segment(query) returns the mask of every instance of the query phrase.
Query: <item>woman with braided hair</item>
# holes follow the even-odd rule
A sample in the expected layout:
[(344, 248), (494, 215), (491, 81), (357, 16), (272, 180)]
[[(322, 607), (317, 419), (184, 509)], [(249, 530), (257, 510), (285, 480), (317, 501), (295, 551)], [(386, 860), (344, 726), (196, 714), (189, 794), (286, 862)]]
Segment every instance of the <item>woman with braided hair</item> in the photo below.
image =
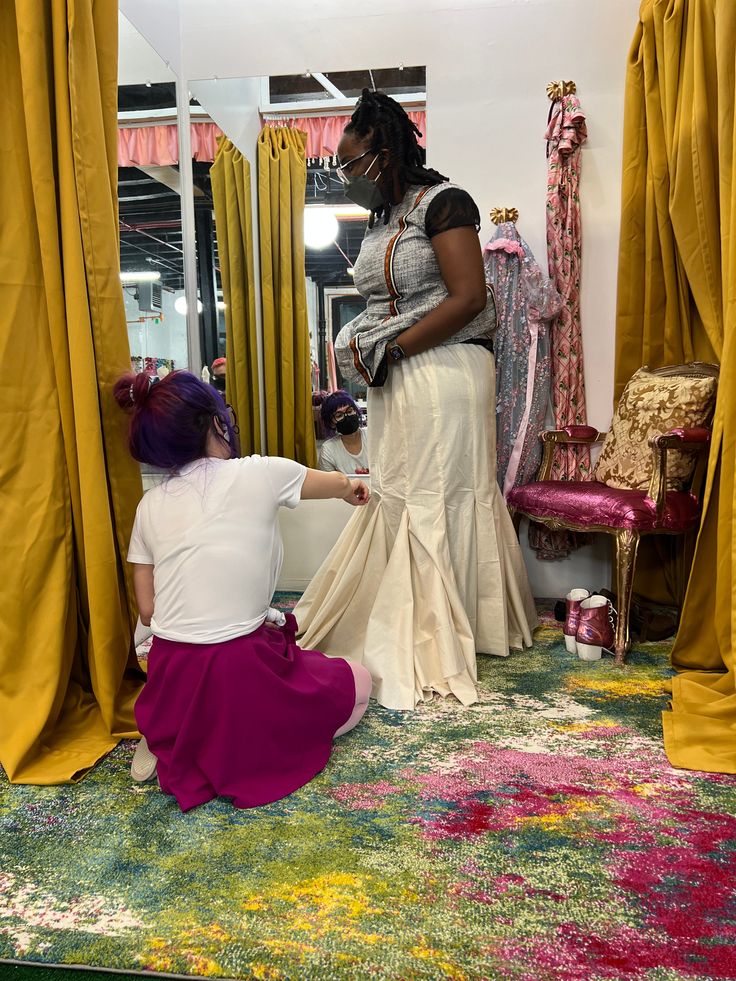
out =
[(469, 194), (426, 165), (417, 130), (400, 105), (384, 93), (364, 90), (338, 147), (339, 169), (348, 197), (369, 211), (368, 227), (355, 268), (355, 284), (367, 302), (366, 310), (342, 329), (334, 348), (343, 377), (368, 384), (368, 451), (373, 497), (351, 520), (295, 610), (305, 644), (367, 666), (373, 677), (373, 695), (388, 708), (411, 709), (434, 694), (454, 695), (466, 705), (476, 701), (476, 651), (502, 656), (531, 643), (536, 614), (516, 534), (498, 489), (495, 468), (495, 371), (492, 348), (496, 309), (487, 294), (478, 232), (481, 216)]

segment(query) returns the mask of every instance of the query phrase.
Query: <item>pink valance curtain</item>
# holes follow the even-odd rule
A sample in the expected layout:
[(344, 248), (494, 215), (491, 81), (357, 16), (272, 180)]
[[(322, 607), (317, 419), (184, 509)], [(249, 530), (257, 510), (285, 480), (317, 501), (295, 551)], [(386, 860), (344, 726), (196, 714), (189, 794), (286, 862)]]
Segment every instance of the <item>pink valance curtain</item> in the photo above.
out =
[[(307, 158), (322, 158), (335, 155), (342, 133), (350, 118), (348, 114), (306, 117), (279, 118), (279, 124), (301, 130), (307, 134), (306, 153)], [(426, 146), (426, 112), (422, 111), (408, 112), (409, 118), (413, 121), (422, 135), (419, 141), (420, 145)], [(268, 117), (268, 122), (273, 122), (275, 117)]]
[[(173, 123), (158, 125), (123, 128), (118, 128), (118, 165), (123, 167), (152, 166), (169, 166), (179, 162), (177, 125)], [(349, 115), (326, 115), (317, 117), (279, 119), (279, 124), (299, 129), (307, 133), (306, 158), (320, 158), (334, 155), (343, 130), (349, 119)], [(193, 158), (199, 161), (213, 162), (217, 151), (217, 140), (223, 133), (214, 123), (208, 122), (191, 123), (191, 141)], [(407, 114), (423, 135), (419, 141), (422, 146), (426, 145), (425, 133), (426, 111), (412, 111)]]
[[(178, 135), (176, 123), (159, 125), (124, 128), (118, 128), (118, 165), (125, 167), (154, 166), (166, 166), (178, 163), (179, 157)], [(213, 122), (190, 124), (192, 157), (199, 161), (213, 162), (217, 149), (217, 140), (223, 133)]]

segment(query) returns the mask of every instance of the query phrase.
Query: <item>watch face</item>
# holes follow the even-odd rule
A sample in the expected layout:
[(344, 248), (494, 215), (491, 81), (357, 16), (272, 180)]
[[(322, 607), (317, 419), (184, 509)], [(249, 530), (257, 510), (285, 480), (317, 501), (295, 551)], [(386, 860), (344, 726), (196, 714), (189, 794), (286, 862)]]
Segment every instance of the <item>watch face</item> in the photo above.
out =
[(389, 354), (392, 359), (397, 361), (402, 359), (403, 353), (401, 349), (397, 344), (389, 348)]

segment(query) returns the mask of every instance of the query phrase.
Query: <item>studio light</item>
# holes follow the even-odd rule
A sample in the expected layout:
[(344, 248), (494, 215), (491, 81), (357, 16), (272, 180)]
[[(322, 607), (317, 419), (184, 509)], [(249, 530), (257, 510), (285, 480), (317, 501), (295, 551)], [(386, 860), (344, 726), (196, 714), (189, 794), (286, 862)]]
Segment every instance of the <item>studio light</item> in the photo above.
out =
[(307, 207), (304, 214), (304, 240), (307, 247), (315, 249), (323, 249), (335, 242), (339, 229), (338, 221), (334, 213), (320, 207)]
[[(174, 308), (176, 312), (183, 316), (186, 316), (188, 308), (186, 297), (182, 295), (177, 298), (174, 302)], [(202, 302), (197, 298), (197, 312), (201, 313), (203, 309)]]

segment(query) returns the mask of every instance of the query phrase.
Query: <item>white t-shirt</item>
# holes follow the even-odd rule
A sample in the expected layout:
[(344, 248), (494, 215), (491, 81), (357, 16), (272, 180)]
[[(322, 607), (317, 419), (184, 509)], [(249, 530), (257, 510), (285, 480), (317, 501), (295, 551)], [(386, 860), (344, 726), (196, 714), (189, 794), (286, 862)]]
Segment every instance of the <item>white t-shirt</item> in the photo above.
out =
[(226, 461), (216, 458), (200, 459), (145, 493), (138, 507), (128, 554), (128, 562), (153, 565), (155, 599), (151, 627), (154, 635), (168, 640), (202, 644), (223, 641), (253, 632), (264, 622), (282, 564), (283, 548), (276, 515), (280, 506), (297, 507), (307, 469), (292, 460), (254, 456)]
[(340, 436), (338, 435), (326, 440), (321, 447), (319, 455), (319, 468), (324, 471), (339, 471), (346, 474), (354, 474), (360, 471), (368, 471), (367, 437), (365, 430), (360, 430), (361, 438), (361, 448), (359, 453), (354, 455), (348, 452)]

